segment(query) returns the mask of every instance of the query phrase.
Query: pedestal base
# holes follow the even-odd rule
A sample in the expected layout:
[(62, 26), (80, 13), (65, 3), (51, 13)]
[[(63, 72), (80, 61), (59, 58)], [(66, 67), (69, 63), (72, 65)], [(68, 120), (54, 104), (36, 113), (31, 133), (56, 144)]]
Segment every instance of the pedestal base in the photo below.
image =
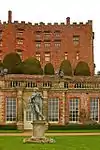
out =
[(38, 138), (43, 137), (44, 137), (44, 135), (46, 131), (47, 129), (48, 131), (48, 125), (47, 121), (41, 120), (37, 121), (32, 122), (33, 128), (33, 137), (40, 137)]
[(44, 136), (46, 135), (44, 135), (46, 131), (47, 129), (48, 131), (48, 125), (47, 121), (41, 120), (37, 121), (35, 121), (32, 123), (33, 127), (33, 134), (31, 138), (26, 138), (22, 141), (25, 143), (55, 143), (54, 139), (48, 138)]
[(23, 143), (55, 143), (55, 140), (51, 138), (44, 137), (38, 138), (40, 137), (33, 137), (29, 138), (25, 138), (23, 141)]

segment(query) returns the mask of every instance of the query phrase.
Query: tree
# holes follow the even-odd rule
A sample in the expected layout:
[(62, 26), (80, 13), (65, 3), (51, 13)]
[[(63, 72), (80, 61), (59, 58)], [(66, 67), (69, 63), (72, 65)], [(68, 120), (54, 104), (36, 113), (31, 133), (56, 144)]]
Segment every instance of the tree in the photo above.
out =
[(3, 62), (4, 68), (7, 68), (8, 69), (8, 73), (16, 73), (16, 69), (15, 69), (17, 66), (18, 65), (21, 63), (21, 59), (19, 55), (16, 53), (13, 52), (8, 54), (4, 57)]
[(22, 70), (22, 73), (25, 74), (37, 74), (38, 75), (43, 74), (43, 71), (41, 67), (40, 63), (36, 58), (32, 57), (31, 57), (27, 59), (22, 63), (22, 68), (21, 66)]
[(99, 72), (98, 70), (97, 75), (100, 75), (100, 71)]
[(4, 66), (2, 62), (0, 60), (0, 68), (4, 68)]
[(89, 67), (87, 63), (83, 61), (80, 61), (77, 65), (74, 71), (74, 75), (79, 76), (90, 76), (90, 71)]
[(47, 75), (54, 75), (54, 68), (52, 64), (51, 63), (47, 63), (44, 68), (44, 74)]
[(72, 76), (72, 68), (70, 62), (68, 60), (64, 60), (61, 64), (60, 69), (61, 70), (64, 72), (64, 75)]

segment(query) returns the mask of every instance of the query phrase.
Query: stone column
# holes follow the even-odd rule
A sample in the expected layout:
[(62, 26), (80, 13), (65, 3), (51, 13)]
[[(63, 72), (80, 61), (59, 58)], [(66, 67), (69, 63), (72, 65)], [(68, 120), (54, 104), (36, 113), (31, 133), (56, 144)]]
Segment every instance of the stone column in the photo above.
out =
[(0, 93), (0, 123), (4, 123), (5, 117), (5, 112), (4, 114), (5, 108), (4, 105), (5, 107), (5, 102), (4, 97), (1, 91)]
[(17, 98), (18, 102), (17, 103), (17, 128), (20, 130), (24, 130), (24, 111), (23, 106), (24, 108), (23, 103), (23, 93), (20, 89), (20, 91), (18, 91)]
[(60, 119), (59, 117), (60, 121), (60, 124), (63, 125), (65, 124), (65, 92), (62, 93), (62, 98), (60, 102)]
[(44, 97), (43, 102), (43, 114), (48, 121), (48, 94), (46, 90), (44, 90), (43, 93), (43, 99)]

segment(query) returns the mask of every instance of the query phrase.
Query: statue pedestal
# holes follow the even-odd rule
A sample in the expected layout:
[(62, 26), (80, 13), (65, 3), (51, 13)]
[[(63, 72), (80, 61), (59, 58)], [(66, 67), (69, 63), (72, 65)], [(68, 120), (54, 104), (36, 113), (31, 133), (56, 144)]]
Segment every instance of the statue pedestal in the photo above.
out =
[(43, 137), (44, 137), (44, 135), (46, 131), (47, 129), (48, 131), (48, 123), (47, 122), (43, 120), (38, 120), (40, 121), (36, 121), (32, 122), (33, 128), (33, 133), (32, 137), (40, 137), (38, 138)]
[(22, 141), (25, 143), (54, 143), (55, 141), (53, 139), (45, 137), (45, 135), (44, 135), (46, 131), (47, 129), (48, 131), (48, 125), (47, 121), (43, 120), (40, 120), (32, 122), (33, 127), (33, 131), (32, 136), (31, 138), (26, 138)]

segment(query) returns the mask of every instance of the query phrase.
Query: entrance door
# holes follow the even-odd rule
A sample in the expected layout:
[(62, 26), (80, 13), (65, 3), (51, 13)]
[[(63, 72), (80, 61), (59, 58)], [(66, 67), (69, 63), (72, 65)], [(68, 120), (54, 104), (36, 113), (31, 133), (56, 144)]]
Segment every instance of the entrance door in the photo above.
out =
[(31, 111), (29, 110), (31, 109), (28, 109), (24, 111), (24, 129), (28, 130), (31, 129), (32, 129), (32, 123), (31, 125), (33, 116)]

